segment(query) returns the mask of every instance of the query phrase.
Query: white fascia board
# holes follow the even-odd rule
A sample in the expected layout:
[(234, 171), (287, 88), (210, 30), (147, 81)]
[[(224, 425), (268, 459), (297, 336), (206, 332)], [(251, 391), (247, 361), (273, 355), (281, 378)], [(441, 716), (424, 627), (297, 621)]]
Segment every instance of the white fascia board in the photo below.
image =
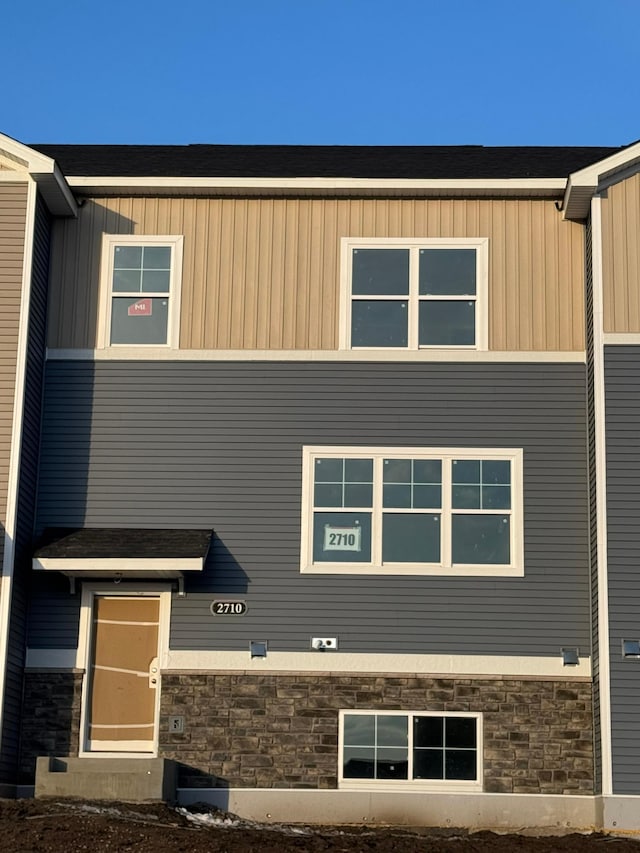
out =
[(482, 179), (394, 179), (305, 177), (299, 178), (153, 177), (85, 176), (67, 176), (68, 183), (76, 191), (88, 194), (115, 193), (131, 193), (146, 194), (181, 191), (186, 192), (226, 193), (241, 192), (257, 194), (279, 193), (290, 194), (304, 193), (358, 195), (363, 193), (380, 194), (439, 196), (449, 194), (464, 196), (535, 196), (551, 198), (560, 198), (565, 188), (566, 182), (564, 178)]
[(175, 572), (177, 577), (182, 571), (199, 571), (203, 569), (204, 561), (202, 557), (188, 558), (100, 558), (75, 558), (34, 558), (32, 564), (35, 571), (58, 571), (66, 574), (79, 576), (103, 572), (110, 574), (117, 573), (124, 575), (134, 575), (141, 572), (152, 577), (152, 572)]
[(567, 182), (563, 202), (564, 219), (585, 219), (589, 213), (591, 198), (599, 187), (605, 182), (611, 183), (612, 177), (618, 173), (627, 170), (640, 162), (640, 141), (604, 159), (571, 174)]
[(36, 182), (52, 214), (64, 216), (77, 216), (77, 205), (73, 194), (65, 177), (54, 160), (5, 135), (0, 133), (0, 153), (16, 164), (19, 170), (27, 170)]

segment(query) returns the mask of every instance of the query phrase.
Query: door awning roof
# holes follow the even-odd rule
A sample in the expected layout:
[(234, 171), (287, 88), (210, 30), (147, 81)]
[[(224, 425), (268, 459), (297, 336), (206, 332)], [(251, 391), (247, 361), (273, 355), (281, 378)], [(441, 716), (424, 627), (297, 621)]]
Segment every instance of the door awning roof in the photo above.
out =
[(40, 571), (59, 571), (71, 577), (180, 578), (187, 571), (202, 571), (210, 548), (213, 532), (209, 530), (193, 529), (88, 528), (75, 529), (46, 529), (37, 545), (32, 564), (34, 569)]

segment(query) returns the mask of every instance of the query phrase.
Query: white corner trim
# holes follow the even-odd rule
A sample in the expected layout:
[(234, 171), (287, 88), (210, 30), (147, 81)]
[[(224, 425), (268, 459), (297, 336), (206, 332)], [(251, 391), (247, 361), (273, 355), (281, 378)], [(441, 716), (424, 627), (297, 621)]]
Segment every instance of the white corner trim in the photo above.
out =
[(191, 361), (224, 362), (228, 361), (247, 362), (368, 362), (409, 363), (413, 362), (508, 363), (586, 363), (586, 351), (488, 351), (456, 349), (385, 350), (381, 349), (361, 350), (252, 350), (170, 349), (166, 347), (111, 347), (106, 349), (72, 349), (50, 348), (47, 352), (47, 360), (116, 361)]
[(606, 425), (603, 327), (604, 322), (601, 199), (598, 195), (591, 200), (592, 230), (593, 323), (594, 395), (594, 416), (596, 471), (596, 531), (598, 570), (598, 641), (600, 724), (602, 773), (602, 796), (612, 796), (612, 743), (611, 720), (609, 634), (607, 527), (606, 450)]
[(0, 583), (0, 740), (2, 736), (6, 681), (6, 671), (11, 615), (11, 605), (14, 569), (15, 543), (18, 488), (22, 439), (30, 306), (37, 191), (35, 180), (28, 179), (27, 198), (19, 320), (16, 361), (16, 372), (13, 399), (13, 408), (7, 489), (2, 576)]
[(246, 651), (219, 651), (169, 650), (162, 666), (162, 672), (183, 671), (203, 672), (208, 671), (240, 671), (252, 674), (265, 672), (342, 674), (401, 673), (456, 676), (549, 678), (562, 680), (591, 679), (591, 662), (589, 657), (581, 657), (578, 666), (564, 666), (561, 657), (515, 656), (452, 655), (351, 653), (314, 651), (286, 652), (268, 651), (266, 658), (251, 658), (248, 646)]

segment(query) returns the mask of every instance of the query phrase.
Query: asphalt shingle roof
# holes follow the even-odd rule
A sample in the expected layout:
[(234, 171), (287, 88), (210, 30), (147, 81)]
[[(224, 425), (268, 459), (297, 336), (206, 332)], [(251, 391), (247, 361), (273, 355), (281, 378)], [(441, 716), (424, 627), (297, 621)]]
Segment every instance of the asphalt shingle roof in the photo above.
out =
[(217, 177), (294, 178), (301, 177), (447, 179), (565, 178), (571, 173), (618, 152), (622, 148), (602, 147), (494, 147), (472, 146), (373, 146), (191, 145), (70, 145), (37, 144), (29, 146), (55, 160), (66, 176), (179, 177)]
[(205, 557), (211, 544), (212, 530), (113, 528), (60, 529), (51, 528), (45, 531), (36, 547), (35, 557), (40, 558), (92, 559), (123, 558), (133, 559), (150, 558), (192, 558)]

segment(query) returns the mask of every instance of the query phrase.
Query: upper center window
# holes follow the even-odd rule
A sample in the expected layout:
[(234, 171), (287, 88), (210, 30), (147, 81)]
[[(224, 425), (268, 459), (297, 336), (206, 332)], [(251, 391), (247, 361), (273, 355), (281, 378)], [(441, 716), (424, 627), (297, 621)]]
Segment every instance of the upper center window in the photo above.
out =
[(347, 239), (345, 245), (348, 261), (348, 348), (416, 349), (446, 347), (486, 349), (485, 332), (486, 239), (462, 240), (422, 240), (413, 242), (394, 239), (364, 241)]

